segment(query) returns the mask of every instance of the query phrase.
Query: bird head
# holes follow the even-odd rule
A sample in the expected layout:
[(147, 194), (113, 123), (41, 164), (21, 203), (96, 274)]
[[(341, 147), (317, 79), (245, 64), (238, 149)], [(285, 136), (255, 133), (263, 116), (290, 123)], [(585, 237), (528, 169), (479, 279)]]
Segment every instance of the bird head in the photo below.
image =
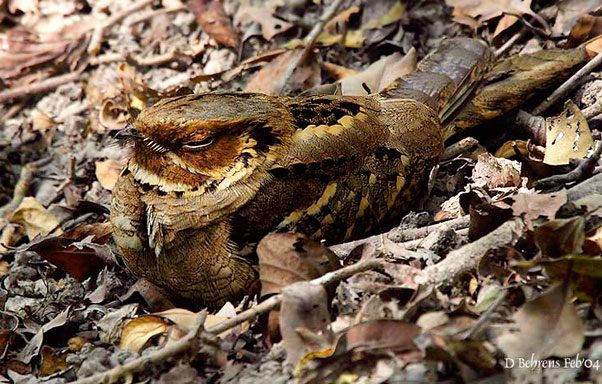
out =
[(150, 184), (171, 186), (171, 190), (185, 190), (187, 186), (193, 187), (206, 183), (216, 187), (221, 184), (228, 185), (244, 179), (258, 169), (264, 169), (272, 164), (289, 142), (295, 130), (290, 113), (280, 103), (277, 98), (257, 94), (235, 93), (208, 93), (167, 98), (142, 111), (135, 121), (116, 135), (117, 140), (134, 142), (134, 155), (130, 162), (130, 167), (139, 172), (141, 178)]

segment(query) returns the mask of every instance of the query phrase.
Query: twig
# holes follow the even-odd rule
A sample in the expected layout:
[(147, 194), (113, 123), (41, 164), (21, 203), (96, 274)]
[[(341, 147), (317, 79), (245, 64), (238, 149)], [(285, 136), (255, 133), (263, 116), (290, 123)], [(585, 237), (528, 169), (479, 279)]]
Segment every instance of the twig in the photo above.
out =
[[(194, 340), (199, 338), (206, 313), (202, 312), (203, 319), (192, 331), (182, 339), (157, 351), (131, 361), (123, 366), (119, 365), (109, 370), (93, 376), (74, 382), (77, 384), (89, 384), (103, 382), (113, 382), (117, 379), (141, 370), (148, 364), (161, 362), (173, 356), (186, 351), (192, 351), (195, 347)], [(208, 333), (216, 335), (232, 328), (246, 321), (250, 321), (260, 314), (268, 312), (278, 307), (282, 299), (282, 294), (277, 294), (263, 302), (239, 314), (232, 318), (217, 324), (205, 330)], [(347, 278), (357, 273), (380, 268), (384, 261), (381, 259), (368, 259), (326, 274), (316, 279), (310, 281), (310, 283), (318, 285), (324, 285)]]
[(26, 195), (33, 180), (34, 172), (37, 168), (50, 162), (51, 158), (47, 157), (25, 165), (23, 167), (18, 181), (13, 192), (13, 196), (10, 202), (4, 206), (0, 208), (0, 218), (6, 217), (14, 211), (21, 203)]
[(445, 149), (441, 157), (441, 160), (448, 160), (454, 158), (459, 155), (471, 149), (479, 144), (478, 140), (472, 137), (467, 137), (451, 145)]
[(602, 114), (602, 97), (595, 102), (595, 103), (588, 107), (581, 111), (586, 119), (589, 120), (601, 114)]
[(183, 5), (173, 7), (167, 8), (163, 8), (149, 12), (145, 14), (130, 19), (125, 25), (127, 26), (131, 26), (141, 22), (143, 22), (158, 16), (171, 13), (183, 12), (189, 9)]
[(410, 244), (411, 241), (419, 241), (432, 232), (446, 228), (455, 230), (469, 227), (470, 219), (468, 215), (456, 219), (419, 228), (404, 230), (399, 228), (395, 228), (386, 233), (372, 236), (367, 238), (331, 246), (330, 249), (340, 257), (346, 256), (355, 248), (363, 244), (371, 244), (378, 248), (383, 245), (385, 238), (396, 243), (404, 243), (403, 246), (412, 247), (414, 243)]
[(108, 28), (124, 19), (124, 18), (137, 11), (153, 3), (154, 0), (140, 0), (129, 7), (125, 9), (120, 12), (114, 14), (101, 24), (95, 27), (87, 49), (88, 53), (92, 54), (96, 54), (100, 51), (101, 43), (102, 45), (104, 31)]
[(473, 338), (490, 319), (493, 314), (499, 305), (503, 303), (506, 298), (508, 294), (508, 290), (503, 290), (500, 294), (495, 300), (479, 318), (476, 323), (472, 326), (463, 338), (464, 339), (469, 339)]
[(202, 311), (198, 316), (192, 329), (187, 335), (157, 351), (133, 360), (126, 364), (122, 365), (118, 365), (110, 370), (76, 381), (75, 384), (89, 384), (114, 382), (127, 375), (141, 371), (147, 368), (148, 366), (162, 362), (176, 355), (189, 351), (200, 348), (199, 341), (202, 345), (202, 334), (204, 330), (203, 325), (207, 316), (207, 311)]
[(497, 59), (513, 46), (516, 42), (528, 34), (528, 29), (523, 27), (519, 32), (514, 35), (509, 39), (499, 48), (494, 52), (494, 57)]
[(501, 247), (514, 245), (523, 234), (526, 226), (520, 218), (516, 218), (506, 222), (496, 229), (485, 236), (456, 250), (451, 251), (444, 260), (437, 264), (427, 267), (423, 270), (424, 274), (415, 281), (420, 284), (432, 284), (436, 285), (445, 284), (451, 284), (465, 273), (476, 268), (484, 255), (492, 249)]
[(521, 133), (526, 133), (528, 137), (531, 137), (536, 143), (541, 145), (545, 145), (546, 141), (546, 123), (545, 118), (539, 116), (535, 116), (523, 110), (519, 110), (514, 119), (513, 123), (515, 126), (515, 128), (520, 128)]
[(304, 40), (305, 47), (301, 54), (293, 58), (288, 64), (279, 80), (279, 85), (275, 88), (278, 90), (281, 96), (289, 79), (292, 75), (294, 71), (304, 63), (308, 56), (325, 25), (335, 14), (343, 2), (345, 0), (334, 0), (334, 1), (321, 17)]
[[(0, 252), (8, 251), (8, 248), (14, 244), (13, 238), (16, 233), (18, 227), (16, 224), (8, 223), (3, 229), (0, 238)], [(0, 255), (0, 259), (3, 257)]]
[(564, 98), (580, 84), (582, 78), (590, 73), (602, 63), (602, 52), (600, 52), (576, 73), (563, 84), (532, 111), (532, 115), (540, 115), (545, 112), (560, 99)]
[(539, 180), (534, 183), (534, 187), (537, 189), (549, 189), (584, 180), (592, 175), (595, 168), (602, 154), (602, 141), (598, 141), (594, 152), (584, 160), (580, 162), (576, 168), (565, 174), (559, 175), (555, 175)]
[(34, 83), (8, 89), (0, 92), (0, 103), (4, 103), (8, 100), (33, 94), (51, 90), (63, 84), (78, 80), (84, 76), (79, 71), (77, 72), (69, 73), (53, 77)]
[[(278, 294), (232, 318), (208, 328), (207, 332), (214, 334), (218, 334), (234, 327), (242, 323), (253, 319), (260, 314), (268, 312), (278, 307), (282, 299), (282, 295)], [(378, 269), (382, 266), (383, 260), (379, 259), (369, 259), (328, 273), (309, 282), (316, 285), (327, 285), (335, 281), (339, 281), (363, 271)]]

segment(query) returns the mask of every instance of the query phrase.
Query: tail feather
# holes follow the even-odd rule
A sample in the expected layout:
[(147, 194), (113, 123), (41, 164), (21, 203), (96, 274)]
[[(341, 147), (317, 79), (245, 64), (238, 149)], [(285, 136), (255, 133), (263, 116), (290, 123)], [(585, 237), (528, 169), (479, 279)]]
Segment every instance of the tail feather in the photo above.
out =
[(437, 50), (426, 56), (417, 66), (417, 71), (402, 78), (395, 82), (381, 93), (382, 97), (395, 99), (404, 98), (414, 99), (432, 107), (439, 113), (442, 123), (447, 123), (470, 96), (483, 77), (490, 70), (492, 63), (492, 55), (485, 43), (475, 39), (465, 38), (454, 38), (444, 40)]

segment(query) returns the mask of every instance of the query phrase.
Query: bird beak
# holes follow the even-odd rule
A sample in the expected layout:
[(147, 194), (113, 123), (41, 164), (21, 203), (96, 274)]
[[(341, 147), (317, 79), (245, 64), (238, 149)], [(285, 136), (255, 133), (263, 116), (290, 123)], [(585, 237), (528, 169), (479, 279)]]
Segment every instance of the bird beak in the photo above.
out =
[(128, 141), (132, 140), (141, 139), (142, 135), (140, 131), (134, 128), (130, 127), (126, 127), (126, 128), (120, 130), (114, 135), (114, 139), (120, 141)]

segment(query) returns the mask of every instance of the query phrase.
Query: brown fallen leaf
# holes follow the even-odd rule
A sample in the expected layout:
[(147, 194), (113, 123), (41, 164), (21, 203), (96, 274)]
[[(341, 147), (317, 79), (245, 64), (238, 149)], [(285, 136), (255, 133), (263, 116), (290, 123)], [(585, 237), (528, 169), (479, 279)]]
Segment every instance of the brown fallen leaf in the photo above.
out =
[(276, 36), (289, 30), (294, 26), (293, 24), (273, 16), (274, 8), (267, 6), (260, 7), (241, 5), (234, 18), (237, 27), (241, 27), (246, 21), (251, 20), (258, 23), (261, 27), (261, 32), (264, 39), (270, 41)]
[[(283, 344), (287, 354), (287, 361), (295, 366), (307, 353), (328, 348), (332, 343), (333, 335), (327, 330), (330, 323), (330, 316), (327, 306), (327, 293), (323, 286), (312, 284), (308, 282), (298, 282), (283, 288), (279, 321)], [(311, 338), (303, 336), (310, 334)]]
[(518, 332), (507, 331), (497, 338), (497, 342), (508, 357), (517, 359), (522, 358), (528, 359), (532, 357), (537, 360), (545, 359), (551, 356), (566, 357), (573, 356), (581, 350), (585, 339), (584, 334), (584, 326), (574, 306), (569, 300), (570, 296), (566, 284), (557, 284), (546, 291), (536, 298), (523, 305), (514, 315), (514, 319), (518, 328)]
[(602, 7), (602, 0), (566, 0), (558, 3), (558, 12), (552, 30), (555, 35), (568, 36), (581, 17)]
[[(13, 213), (8, 217), (8, 221), (23, 225), (30, 240), (34, 239), (38, 235), (46, 235), (59, 226), (59, 221), (55, 216), (46, 210), (46, 208), (33, 197), (25, 197), (21, 203)], [(59, 228), (57, 232), (62, 232)]]
[(223, 8), (221, 0), (189, 0), (188, 6), (195, 16), (197, 21), (204, 31), (219, 43), (231, 47), (236, 47), (238, 43), (238, 37), (232, 26), (230, 21)]
[(355, 359), (354, 356), (366, 356), (362, 353), (376, 353), (383, 352), (390, 356), (396, 356), (402, 361), (406, 355), (417, 357), (421, 355), (414, 341), (420, 334), (420, 329), (417, 325), (399, 320), (380, 319), (363, 322), (353, 325), (343, 334), (339, 337), (334, 348), (309, 353), (300, 361), (295, 370), (295, 376), (303, 376), (303, 382), (312, 383), (335, 382), (335, 378), (344, 372), (355, 372), (359, 365), (373, 365), (377, 362), (373, 359)]
[[(463, 16), (455, 21), (461, 22), (466, 20), (466, 18), (472, 18), (476, 22), (469, 22), (468, 25), (472, 27), (476, 24), (478, 26), (482, 25), (487, 21), (505, 14), (525, 15), (529, 15), (535, 19), (545, 28), (549, 28), (544, 19), (531, 10), (531, 0), (500, 0), (496, 1), (464, 0), (446, 0), (446, 4), (454, 8), (454, 14)], [(502, 27), (495, 32), (498, 34), (513, 24), (508, 17), (504, 22)]]
[(312, 64), (312, 60), (306, 60), (306, 64), (296, 68), (291, 76), (286, 83), (280, 80), (285, 76), (286, 69), (290, 62), (297, 60), (297, 57), (302, 54), (303, 49), (296, 49), (278, 56), (254, 74), (244, 88), (245, 92), (254, 92), (263, 93), (269, 95), (278, 95), (283, 94), (281, 87), (286, 87), (284, 94), (289, 94), (295, 91), (301, 91), (312, 87), (320, 83), (320, 69), (316, 64)]
[(490, 189), (502, 187), (519, 187), (521, 184), (521, 166), (519, 162), (495, 157), (488, 153), (485, 153), (478, 156), (478, 160), (474, 168), (472, 176), (474, 181), (477, 182), (483, 183)]
[(541, 251), (543, 256), (550, 257), (560, 257), (569, 254), (576, 254), (581, 253), (585, 239), (585, 223), (583, 217), (578, 216), (568, 219), (555, 219), (542, 224), (536, 227), (534, 231), (534, 242)]
[(563, 205), (567, 202), (567, 197), (566, 190), (562, 190), (557, 192), (547, 194), (527, 193), (520, 193), (513, 195), (505, 200), (512, 204), (511, 206), (514, 216), (521, 216), (526, 219), (527, 225), (532, 227), (532, 223), (541, 217), (549, 219), (553, 219), (560, 208)]
[(39, 375), (42, 377), (51, 375), (55, 373), (63, 371), (69, 368), (70, 366), (66, 361), (67, 354), (61, 354), (53, 348), (49, 346), (44, 345), (41, 349), (41, 359)]
[(83, 281), (89, 277), (94, 276), (107, 265), (118, 265), (110, 248), (105, 244), (110, 238), (111, 225), (106, 223), (94, 223), (96, 224), (86, 225), (81, 230), (74, 230), (61, 236), (52, 236), (42, 237), (19, 248), (24, 251), (30, 251), (35, 252), (43, 258), (75, 278), (79, 281)]
[(115, 184), (124, 165), (123, 161), (112, 159), (109, 159), (101, 161), (95, 161), (95, 174), (97, 179), (103, 188), (113, 191), (112, 190)]
[(271, 233), (264, 237), (257, 246), (257, 254), (259, 259), (260, 275), (262, 286), (262, 296), (279, 292), (284, 287), (295, 282), (314, 279), (332, 270), (339, 268), (340, 264), (335, 254), (327, 248), (301, 234), (293, 233)]
[(140, 352), (142, 349), (148, 342), (152, 338), (166, 333), (170, 325), (166, 320), (158, 316), (152, 316), (148, 316), (138, 317), (127, 322), (121, 333), (119, 348), (123, 350), (129, 349), (135, 352)]

